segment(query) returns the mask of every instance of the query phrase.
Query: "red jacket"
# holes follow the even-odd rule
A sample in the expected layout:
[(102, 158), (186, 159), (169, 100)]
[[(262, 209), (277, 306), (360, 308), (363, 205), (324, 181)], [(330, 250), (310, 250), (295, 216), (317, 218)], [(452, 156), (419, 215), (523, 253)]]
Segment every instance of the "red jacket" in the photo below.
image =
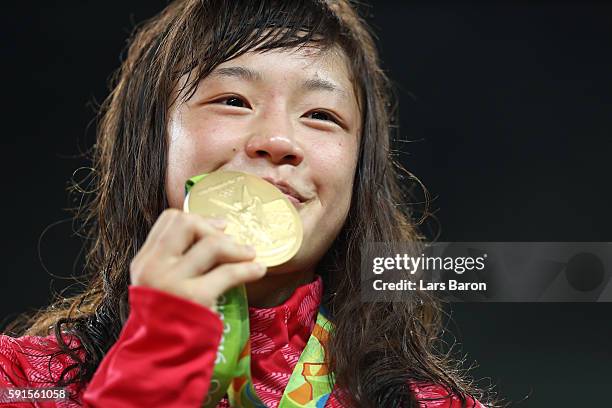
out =
[[(129, 286), (130, 314), (117, 341), (103, 358), (91, 381), (83, 386), (71, 385), (68, 389), (75, 397), (75, 401), (63, 400), (3, 404), (0, 399), (0, 406), (25, 407), (105, 407), (144, 407), (199, 408), (210, 384), (217, 349), (222, 333), (222, 324), (217, 314), (202, 305), (156, 289), (137, 286)], [(298, 288), (287, 301), (276, 307), (265, 309), (249, 308), (251, 331), (251, 366), (254, 387), (265, 406), (276, 408), (295, 365), (312, 331), (322, 294), (322, 284), (319, 276), (314, 282)], [(54, 336), (43, 337), (25, 336), (18, 338), (0, 335), (0, 388), (13, 387), (52, 387), (62, 370), (74, 361), (63, 354), (49, 360), (48, 354), (58, 347)], [(435, 385), (411, 384), (411, 388), (424, 408), (458, 408), (462, 404), (457, 396), (431, 401), (426, 400), (447, 395), (443, 387)], [(341, 407), (332, 393), (325, 407)], [(470, 400), (468, 406), (484, 408), (478, 401)], [(77, 338), (62, 334), (66, 340), (78, 344)], [(217, 407), (229, 407), (227, 399), (223, 399)]]

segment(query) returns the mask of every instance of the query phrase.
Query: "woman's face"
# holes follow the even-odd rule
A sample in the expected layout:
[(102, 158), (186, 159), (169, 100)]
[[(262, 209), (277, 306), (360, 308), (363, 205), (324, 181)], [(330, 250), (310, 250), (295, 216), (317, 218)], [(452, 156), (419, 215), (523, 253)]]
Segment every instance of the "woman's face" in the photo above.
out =
[(195, 175), (221, 170), (233, 170), (254, 174), (272, 181), (289, 185), (299, 200), (293, 199), (303, 223), (304, 234), (302, 246), (294, 258), (283, 265), (269, 269), (268, 273), (281, 273), (313, 268), (329, 248), (345, 221), (349, 209), (358, 153), (361, 121), (359, 108), (344, 53), (334, 50), (323, 53), (308, 49), (297, 50), (276, 50), (259, 53), (248, 53), (220, 65), (199, 84), (194, 95), (186, 102), (178, 102), (170, 108), (168, 130), (169, 144), (166, 189), (170, 207), (182, 208), (185, 181)]

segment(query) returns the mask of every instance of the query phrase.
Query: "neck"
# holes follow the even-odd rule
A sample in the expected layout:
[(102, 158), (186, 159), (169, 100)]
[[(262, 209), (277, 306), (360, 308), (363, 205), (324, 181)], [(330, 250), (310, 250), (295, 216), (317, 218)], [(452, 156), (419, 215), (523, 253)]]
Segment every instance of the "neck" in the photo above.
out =
[(314, 278), (314, 270), (306, 270), (299, 272), (273, 273), (272, 268), (269, 268), (267, 273), (262, 279), (245, 284), (246, 288), (249, 306), (260, 308), (268, 308), (280, 305), (290, 297), (298, 287), (312, 282)]

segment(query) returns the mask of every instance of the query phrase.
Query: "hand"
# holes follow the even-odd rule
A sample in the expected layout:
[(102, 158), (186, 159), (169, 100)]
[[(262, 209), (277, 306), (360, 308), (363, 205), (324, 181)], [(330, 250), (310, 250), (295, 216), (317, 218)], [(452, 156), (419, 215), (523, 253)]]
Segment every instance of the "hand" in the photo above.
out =
[(253, 247), (236, 243), (229, 235), (223, 233), (226, 221), (214, 219), (207, 219), (199, 215), (188, 213), (175, 209), (167, 209), (159, 217), (150, 231), (145, 242), (130, 264), (131, 284), (159, 289), (206, 306), (214, 310), (217, 298), (232, 287), (262, 278), (266, 272), (266, 267), (262, 264), (254, 262), (255, 251)]

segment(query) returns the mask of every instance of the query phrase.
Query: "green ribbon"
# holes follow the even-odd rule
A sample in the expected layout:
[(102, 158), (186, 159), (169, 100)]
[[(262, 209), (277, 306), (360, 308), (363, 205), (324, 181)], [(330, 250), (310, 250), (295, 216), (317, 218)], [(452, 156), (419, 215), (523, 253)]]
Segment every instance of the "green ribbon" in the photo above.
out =
[[(250, 367), (249, 315), (246, 289), (244, 285), (239, 285), (220, 296), (217, 302), (217, 312), (223, 324), (223, 333), (217, 352), (211, 383), (203, 404), (203, 408), (214, 408), (227, 393), (231, 407), (248, 408), (266, 408), (257, 395), (253, 385)], [(323, 306), (320, 305), (314, 329), (293, 371), (279, 404), (279, 408), (323, 408), (332, 390), (333, 374), (328, 372), (327, 365), (326, 344), (333, 327)], [(202, 174), (185, 181), (185, 195), (193, 186), (208, 174)]]

